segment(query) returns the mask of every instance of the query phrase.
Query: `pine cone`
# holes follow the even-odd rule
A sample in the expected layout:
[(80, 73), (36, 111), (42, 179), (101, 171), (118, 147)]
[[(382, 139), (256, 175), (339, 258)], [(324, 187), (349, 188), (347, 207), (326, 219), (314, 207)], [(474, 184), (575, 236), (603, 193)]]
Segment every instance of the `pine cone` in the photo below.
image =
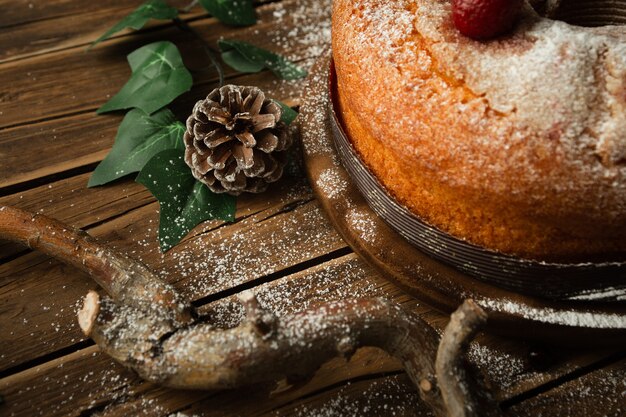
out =
[(276, 181), (281, 177), (286, 161), (286, 151), (291, 145), (292, 141), (285, 124), (281, 120), (282, 108), (272, 100), (265, 98), (265, 94), (256, 87), (226, 85), (211, 92), (205, 100), (198, 101), (186, 123), (186, 131), (184, 135), (185, 151), (185, 161), (190, 167), (195, 178), (204, 183), (214, 192), (238, 195), (243, 192), (263, 192), (270, 183)]

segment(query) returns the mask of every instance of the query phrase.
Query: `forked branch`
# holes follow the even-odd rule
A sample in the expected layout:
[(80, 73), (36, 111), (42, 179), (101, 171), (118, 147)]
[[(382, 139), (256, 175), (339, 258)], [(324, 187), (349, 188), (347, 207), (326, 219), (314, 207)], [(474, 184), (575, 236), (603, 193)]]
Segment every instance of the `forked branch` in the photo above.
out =
[(172, 287), (162, 282), (144, 266), (98, 244), (85, 234), (43, 216), (34, 216), (14, 208), (0, 207), (0, 238), (21, 242), (88, 272), (113, 298), (100, 297), (96, 292), (89, 292), (79, 313), (79, 323), (85, 334), (93, 338), (100, 347), (120, 363), (133, 369), (145, 379), (170, 387), (215, 390), (280, 379), (299, 380), (313, 373), (325, 362), (338, 355), (349, 357), (361, 346), (377, 346), (402, 361), (407, 372), (423, 399), (438, 417), (449, 416), (460, 417), (497, 415), (500, 411), (490, 403), (482, 401), (489, 396), (474, 392), (477, 388), (466, 368), (463, 358), (467, 345), (484, 319), (484, 312), (475, 304), (466, 302), (453, 317), (443, 336), (437, 356), (438, 334), (418, 316), (380, 298), (347, 300), (328, 303), (300, 313), (278, 317), (261, 307), (251, 292), (244, 292), (239, 298), (247, 310), (247, 317), (238, 327), (217, 330), (208, 324), (195, 321), (192, 307), (180, 297)]

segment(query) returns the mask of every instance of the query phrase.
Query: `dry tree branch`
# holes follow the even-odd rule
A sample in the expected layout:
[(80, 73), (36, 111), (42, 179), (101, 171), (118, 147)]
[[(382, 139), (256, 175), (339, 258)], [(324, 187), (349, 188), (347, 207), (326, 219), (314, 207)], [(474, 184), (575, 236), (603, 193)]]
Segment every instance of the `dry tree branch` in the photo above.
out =
[[(433, 409), (442, 410), (438, 415), (445, 415), (441, 398), (436, 388), (434, 365), (438, 336), (434, 330), (419, 318), (408, 314), (398, 306), (383, 299), (357, 299), (328, 303), (307, 311), (280, 317), (260, 308), (254, 296), (244, 293), (243, 303), (247, 311), (247, 319), (236, 328), (215, 330), (209, 324), (196, 324), (175, 333), (164, 340), (150, 338), (154, 328), (158, 328), (158, 321), (152, 322), (138, 310), (120, 307), (103, 299), (95, 323), (88, 323), (83, 329), (91, 329), (89, 335), (109, 354), (125, 365), (133, 368), (145, 379), (171, 387), (216, 390), (281, 379), (298, 380), (315, 372), (322, 364), (339, 355), (349, 357), (361, 346), (377, 346), (402, 361), (415, 385), (429, 389), (420, 389), (421, 396)], [(83, 309), (86, 315), (97, 307), (90, 296), (85, 302)], [(138, 346), (137, 341), (151, 341)]]
[[(452, 315), (450, 320), (443, 333), (437, 353), (436, 362), (436, 376), (440, 386), (441, 392), (449, 417), (488, 417), (500, 415), (500, 411), (495, 402), (484, 387), (479, 379), (468, 376), (470, 370), (465, 360), (465, 353), (470, 342), (487, 321), (487, 315), (473, 300), (466, 300)], [(473, 386), (469, 386), (470, 380)]]
[(0, 239), (22, 243), (32, 249), (40, 251), (77, 268), (90, 275), (118, 303), (142, 309), (168, 309), (177, 326), (192, 322), (192, 312), (190, 304), (185, 300), (169, 285), (163, 282), (142, 264), (99, 244), (86, 233), (43, 215), (29, 213), (22, 210), (6, 206), (0, 206)]
[(90, 274), (114, 299), (102, 298), (94, 291), (88, 294), (79, 315), (80, 328), (97, 343), (102, 350), (149, 381), (176, 388), (211, 389), (232, 388), (265, 381), (276, 381), (284, 377), (295, 381), (313, 373), (325, 362), (338, 355), (349, 357), (361, 346), (375, 346), (400, 359), (422, 398), (438, 417), (449, 416), (460, 417), (498, 415), (498, 409), (482, 402), (485, 396), (475, 393), (477, 385), (470, 381), (462, 359), (469, 342), (484, 319), (484, 312), (473, 303), (465, 303), (454, 315), (444, 334), (437, 356), (438, 335), (429, 325), (416, 315), (380, 298), (347, 300), (327, 303), (303, 312), (279, 317), (261, 308), (251, 291), (241, 294), (240, 299), (247, 311), (247, 317), (239, 326), (229, 329), (217, 329), (196, 320), (192, 306), (180, 297), (172, 287), (162, 282), (143, 265), (98, 244), (86, 234), (44, 216), (32, 215), (17, 209), (0, 206), (0, 238), (21, 242), (77, 267)]

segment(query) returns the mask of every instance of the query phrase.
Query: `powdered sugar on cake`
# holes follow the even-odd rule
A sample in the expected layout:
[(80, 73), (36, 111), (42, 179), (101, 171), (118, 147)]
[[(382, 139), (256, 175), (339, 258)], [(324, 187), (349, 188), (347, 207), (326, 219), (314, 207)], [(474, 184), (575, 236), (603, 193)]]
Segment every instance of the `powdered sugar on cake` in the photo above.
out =
[(341, 58), (354, 63), (354, 68), (339, 74), (340, 82), (360, 90), (351, 92), (350, 104), (367, 131), (416, 169), (435, 172), (440, 183), (455, 189), (472, 189), (545, 210), (539, 215), (551, 218), (569, 218), (562, 227), (585, 227), (584, 218), (604, 219), (598, 229), (605, 236), (623, 234), (626, 210), (626, 30), (616, 27), (585, 28), (542, 18), (528, 7), (514, 32), (492, 41), (475, 41), (461, 35), (452, 24), (449, 0), (354, 0), (338, 2), (351, 10), (341, 15), (349, 29), (345, 32), (349, 46), (341, 46)]
[(456, 78), (464, 81), (475, 94), (486, 98), (491, 108), (504, 114), (514, 114), (522, 128), (526, 126), (548, 134), (556, 129), (560, 129), (560, 135), (575, 146), (593, 146), (606, 165), (626, 162), (626, 120), (624, 114), (626, 79), (626, 42), (608, 34), (606, 29), (585, 28), (539, 17), (531, 10), (526, 10), (525, 18), (512, 33), (500, 41), (476, 42), (462, 36), (450, 27), (447, 1), (420, 2), (414, 21), (417, 30), (432, 41), (431, 52), (440, 64)]

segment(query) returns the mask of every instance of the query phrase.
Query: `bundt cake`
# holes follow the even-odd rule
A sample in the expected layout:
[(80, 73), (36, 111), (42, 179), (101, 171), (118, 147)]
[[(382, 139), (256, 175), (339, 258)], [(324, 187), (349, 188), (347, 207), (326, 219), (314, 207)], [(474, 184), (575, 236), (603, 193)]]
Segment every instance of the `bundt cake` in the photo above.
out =
[(393, 198), (427, 223), (455, 237), (490, 250), (527, 259), (556, 262), (626, 261), (626, 28), (621, 26), (585, 27), (541, 16), (526, 2), (518, 22), (509, 32), (489, 41), (473, 40), (460, 34), (452, 22), (450, 0), (335, 0), (333, 5), (332, 50), (336, 74), (336, 106), (348, 138), (361, 159)]

